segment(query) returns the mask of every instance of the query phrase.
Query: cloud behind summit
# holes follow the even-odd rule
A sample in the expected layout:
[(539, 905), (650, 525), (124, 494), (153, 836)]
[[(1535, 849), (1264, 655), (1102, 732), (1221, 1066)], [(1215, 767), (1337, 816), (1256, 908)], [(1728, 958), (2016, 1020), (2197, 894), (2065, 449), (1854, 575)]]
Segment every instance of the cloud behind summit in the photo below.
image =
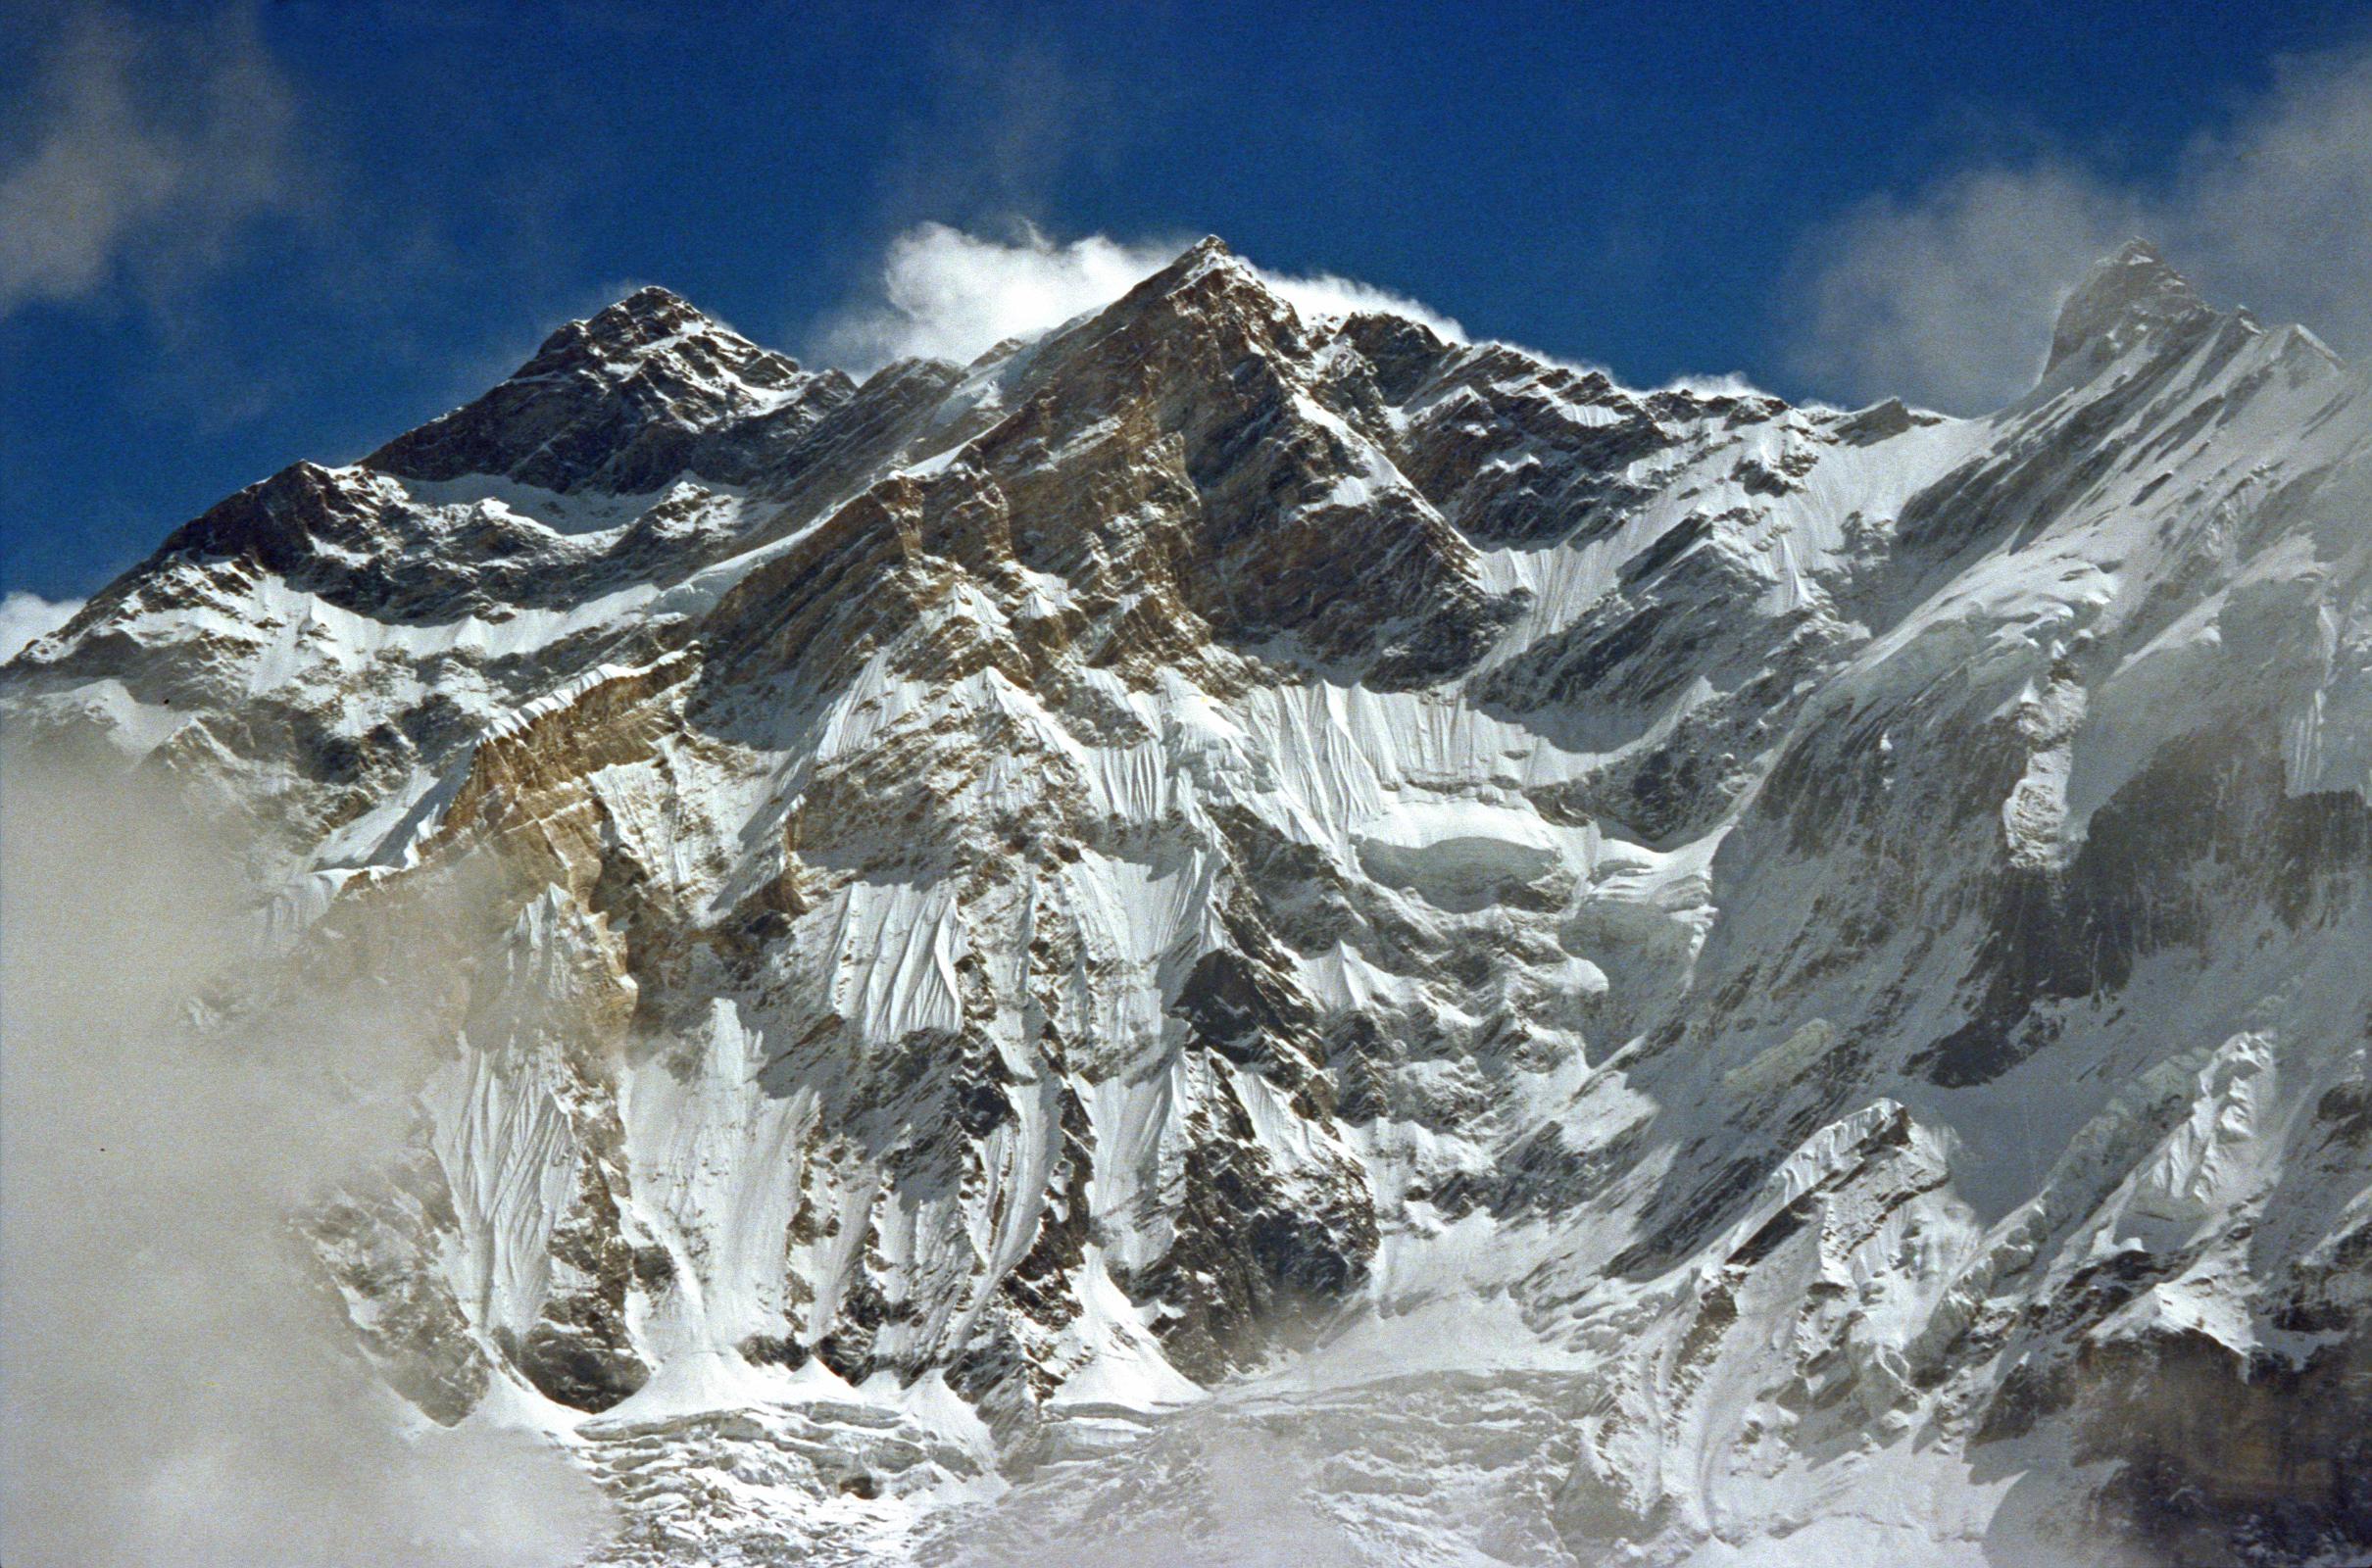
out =
[(1978, 163), (1939, 176), (1906, 197), (1874, 196), (1808, 237), (1784, 297), (1800, 313), (1790, 354), (1791, 367), (1819, 390), (1856, 402), (1892, 395), (1957, 413), (1980, 413), (2009, 401), (2030, 385), (2046, 354), (2054, 308), (2091, 262), (2133, 234), (2147, 235), (2218, 305), (2248, 305), (2269, 319), (2300, 321), (2347, 353), (2372, 351), (2372, 46), (2280, 64), (2271, 90), (2245, 105), (2222, 128), (2195, 136), (2165, 177), (2127, 179), (2067, 149), (2043, 149), (2021, 161)]

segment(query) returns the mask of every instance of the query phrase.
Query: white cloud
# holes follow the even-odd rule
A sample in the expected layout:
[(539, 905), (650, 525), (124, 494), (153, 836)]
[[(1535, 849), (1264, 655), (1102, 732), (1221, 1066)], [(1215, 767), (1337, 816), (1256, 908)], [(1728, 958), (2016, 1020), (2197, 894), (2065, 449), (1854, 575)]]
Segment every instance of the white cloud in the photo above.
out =
[(26, 150), (0, 172), (0, 316), (35, 300), (77, 300), (97, 293), (132, 264), (157, 276), (216, 258), (242, 223), (294, 200), (292, 95), (248, 20), (233, 15), (211, 26), (151, 24), (95, 8), (72, 15), (35, 70)]
[(1450, 341), (1464, 342), (1469, 337), (1461, 323), (1406, 295), (1330, 273), (1303, 275), (1281, 274), (1259, 270), (1262, 280), (1305, 318), (1337, 318), (1359, 313), (1385, 313), (1415, 319)]
[[(1034, 336), (1112, 302), (1176, 258), (1187, 241), (1125, 243), (1099, 234), (1062, 243), (1026, 226), (1013, 241), (986, 238), (939, 223), (924, 223), (901, 233), (890, 245), (880, 272), (878, 297), (845, 311), (824, 323), (813, 353), (819, 360), (865, 372), (902, 357), (930, 357), (967, 363), (1006, 338)], [(1261, 271), (1261, 280), (1305, 317), (1337, 317), (1357, 311), (1387, 311), (1417, 318), (1445, 336), (1463, 341), (1459, 323), (1399, 294), (1329, 273), (1302, 276)]]
[(0, 663), (12, 659), (30, 643), (63, 625), (81, 608), (84, 600), (50, 601), (28, 592), (11, 591), (0, 599)]
[(1894, 393), (1949, 410), (1973, 412), (2001, 405), (2030, 386), (2046, 353), (2055, 307), (2090, 263), (2135, 233), (2154, 239), (2172, 264), (2218, 303), (2247, 304), (2272, 318), (2300, 320), (2345, 350), (2372, 350), (2372, 50), (2287, 64), (2271, 91), (2218, 132), (2196, 138), (2164, 179), (2147, 184), (2116, 179), (2068, 155), (1968, 170), (1941, 178), (1907, 200), (1874, 199), (1812, 237), (1797, 280), (1807, 309), (1794, 345), (1795, 368), (1826, 390), (1860, 401)]
[(2081, 177), (2054, 169), (2016, 172), (1989, 171), (1952, 178), (1907, 203), (1871, 202), (1821, 236), (1807, 318), (1795, 346), (1796, 367), (1820, 386), (1858, 404), (1891, 394), (1958, 412), (1977, 412), (2005, 403), (2033, 382), (2048, 347), (2055, 301), (2090, 263), (2134, 226), (2135, 215)]
[[(438, 1429), (406, 1409), (358, 1353), (342, 1306), (296, 1248), (289, 1211), (360, 1182), (407, 1148), (419, 1088), (443, 1058), (434, 1003), (454, 973), (446, 939), (483, 907), (465, 887), (366, 969), (411, 976), (413, 987), (328, 985), (282, 1013), (248, 1007), (249, 1027), (228, 1031), (224, 978), (253, 967), (254, 897), (237, 833), (187, 811), (169, 778), (75, 766), (53, 755), (12, 752), (0, 804), (0, 1297), (8, 1328), (0, 1346), (0, 1556), (14, 1568), (555, 1568), (583, 1561), (610, 1531), (610, 1513), (589, 1481), (553, 1447), (483, 1420)], [(183, 1024), (216, 1017), (218, 1032), (196, 1035)]]
[(825, 326), (816, 357), (866, 371), (898, 358), (922, 357), (968, 362), (1005, 338), (1034, 335), (1115, 299), (1174, 257), (1177, 246), (1123, 244), (1099, 235), (1060, 244), (1030, 228), (1009, 243), (970, 234), (940, 223), (922, 223), (900, 234), (890, 244), (879, 278), (880, 299), (845, 312)]

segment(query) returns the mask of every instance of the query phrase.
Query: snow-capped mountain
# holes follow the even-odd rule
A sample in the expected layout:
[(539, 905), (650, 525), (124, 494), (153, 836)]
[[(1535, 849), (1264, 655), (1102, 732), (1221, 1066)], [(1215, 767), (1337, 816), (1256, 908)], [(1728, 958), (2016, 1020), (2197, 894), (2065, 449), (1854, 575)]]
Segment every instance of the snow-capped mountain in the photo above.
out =
[(11, 743), (95, 750), (253, 815), (267, 969), (400, 963), (392, 912), (468, 892), (450, 931), (467, 982), (424, 1002), (444, 1048), (410, 1156), (305, 1216), (372, 1364), (427, 1416), (547, 1430), (622, 1502), (616, 1562), (2227, 1563), (2364, 1560), (2372, 1523), (2372, 395), (2308, 332), (2211, 308), (2144, 244), (2101, 262), (2065, 305), (2038, 386), (1978, 420), (1679, 386), (1655, 392), (1381, 314), (1306, 319), (1210, 239), (1105, 310), (964, 366), (910, 360), (858, 383), (759, 348), (659, 288), (561, 329), (511, 380), (347, 467), (298, 464), (199, 516), (0, 674)]

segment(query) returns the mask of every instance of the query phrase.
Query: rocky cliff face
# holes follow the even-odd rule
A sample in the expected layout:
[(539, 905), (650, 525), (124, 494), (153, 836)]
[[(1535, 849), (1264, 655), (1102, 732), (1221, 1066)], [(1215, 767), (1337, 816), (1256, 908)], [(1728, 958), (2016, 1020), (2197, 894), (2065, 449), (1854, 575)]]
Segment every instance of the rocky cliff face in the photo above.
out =
[[(652, 289), (557, 333), (512, 380), (348, 467), (298, 465), (209, 511), (0, 674), (11, 745), (92, 749), (254, 819), (264, 970), (402, 965), (394, 911), (442, 900), (460, 983), (426, 1006), (445, 1056), (401, 1167), (323, 1200), (307, 1225), (373, 1363), (431, 1418), (522, 1420), (559, 1434), (628, 1506), (618, 1561), (1009, 1560), (1096, 1549), (1381, 1562), (2304, 1562), (2372, 1545), (2363, 1438), (2372, 1386), (2372, 397), (2308, 334), (2208, 308), (2146, 246), (2107, 260), (2068, 302), (2040, 386), (1984, 420), (1671, 388), (1655, 393), (1382, 315), (1305, 320), (1211, 240), (1102, 312), (975, 363), (812, 374)], [(261, 982), (215, 1026), (274, 1004)]]

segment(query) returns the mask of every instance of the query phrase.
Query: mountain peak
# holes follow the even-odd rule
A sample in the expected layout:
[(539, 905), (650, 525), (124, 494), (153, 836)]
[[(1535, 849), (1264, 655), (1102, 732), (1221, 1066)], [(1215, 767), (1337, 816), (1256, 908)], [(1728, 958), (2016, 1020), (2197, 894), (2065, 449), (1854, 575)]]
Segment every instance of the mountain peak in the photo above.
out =
[(672, 309), (692, 309), (684, 297), (662, 285), (646, 283), (614, 304), (610, 310), (633, 313), (649, 313)]
[(766, 412), (834, 379), (807, 375), (793, 359), (759, 346), (664, 287), (646, 284), (585, 319), (571, 320), (553, 332), (519, 370), (474, 402), (395, 439), (365, 460), (371, 466), (407, 477), (441, 481), (466, 473), (499, 473), (563, 493), (592, 481), (627, 493), (659, 482), (684, 466), (695, 433), (733, 417)]
[(569, 321), (550, 334), (520, 375), (543, 373), (590, 358), (607, 361), (635, 357), (660, 345), (690, 336), (711, 337), (725, 345), (757, 347), (672, 291), (658, 285), (643, 285), (584, 319)]
[(1260, 306), (1280, 306), (1257, 270), (1239, 258), (1219, 236), (1209, 235), (1182, 250), (1172, 261), (1137, 284), (1122, 300), (1134, 311), (1158, 301), (1178, 301), (1191, 297), (1232, 297)]
[(2095, 263), (2061, 307), (2055, 322), (2046, 376), (2070, 360), (2089, 354), (2101, 361), (2116, 356), (2156, 328), (2189, 318), (2208, 309), (2188, 281), (2168, 264), (2154, 244), (2138, 236), (2129, 239), (2114, 252)]
[[(193, 1082), (242, 1064), (404, 1108), (370, 1160), (344, 1152), (272, 1246), (312, 1245), (284, 1287), (355, 1335), (337, 1355), (441, 1425), (528, 1415), (618, 1502), (617, 1562), (1065, 1560), (1074, 1520), (1154, 1557), (1231, 1489), (1187, 1472), (1202, 1438), (1270, 1453), (1285, 1423), (1341, 1446), (1294, 1503), (1392, 1560), (1481, 1560), (1506, 1540), (1571, 1561), (1679, 1561), (1716, 1509), (1740, 1557), (2049, 1560), (2057, 1520), (2203, 1562), (2366, 1560), (2357, 1435), (2372, 1424), (2363, 1018), (2372, 1013), (2368, 552), (2358, 547), (2372, 405), (2315, 353), (2202, 307), (2147, 245), (2111, 256), (2067, 304), (2063, 370), (2010, 417), (1934, 423), (1898, 403), (1839, 416), (1743, 395), (1648, 392), (1384, 314), (1314, 326), (1272, 278), (1207, 239), (1118, 301), (982, 369), (907, 359), (865, 383), (800, 373), (658, 289), (567, 327), (543, 363), (354, 467), (294, 466), (217, 507), (0, 672), (10, 829), (27, 746), (64, 751), (76, 785), (26, 840), (106, 852), (24, 880), (156, 908), (153, 854), (220, 826), (259, 885), (216, 947), (234, 969), (126, 1064)], [(134, 836), (96, 828), (82, 760), (142, 785)], [(176, 1102), (135, 1128), (209, 1140), (207, 1118)], [(350, 1017), (369, 1026), (369, 1059), (324, 1057)], [(2001, 1440), (2039, 1457), (2001, 1503)], [(87, 1036), (136, 1027), (104, 986)], [(1575, 1422), (1577, 1385), (1623, 1421)]]
[(1151, 297), (1165, 295), (1216, 270), (1253, 275), (1222, 239), (1215, 235), (1208, 235), (1180, 252), (1172, 261), (1139, 284), (1136, 291)]
[(696, 325), (719, 325), (678, 294), (658, 284), (641, 286), (603, 309), (585, 322), (590, 336), (628, 335), (657, 328), (673, 331)]

